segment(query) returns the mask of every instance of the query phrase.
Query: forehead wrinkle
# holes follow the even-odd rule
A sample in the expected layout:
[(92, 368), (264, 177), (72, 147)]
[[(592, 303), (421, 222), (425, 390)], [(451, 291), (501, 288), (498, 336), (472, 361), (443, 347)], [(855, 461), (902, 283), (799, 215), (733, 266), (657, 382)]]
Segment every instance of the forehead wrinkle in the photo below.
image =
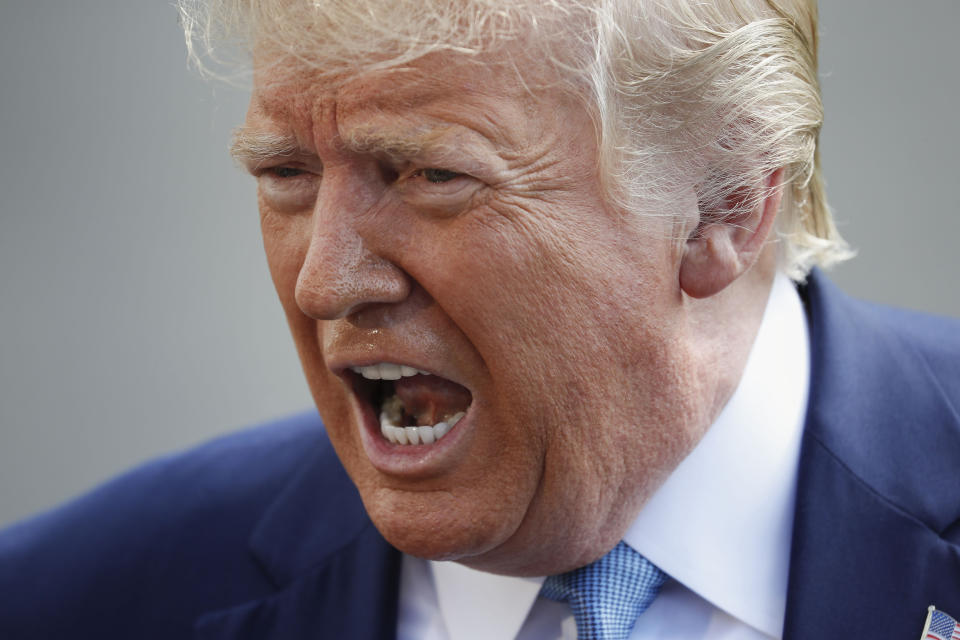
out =
[[(337, 113), (350, 114), (350, 119), (383, 121), (395, 116), (403, 120), (424, 121), (422, 128), (403, 132), (397, 141), (390, 141), (391, 134), (380, 136), (387, 148), (406, 154), (404, 137), (409, 137), (412, 146), (418, 144), (425, 150), (431, 145), (439, 143), (457, 128), (465, 128), (498, 146), (512, 146), (521, 142), (506, 132), (501, 120), (512, 121), (517, 114), (530, 116), (543, 96), (532, 95), (526, 86), (515, 86), (481, 67), (468, 67), (473, 73), (451, 78), (436, 74), (427, 74), (423, 68), (395, 69), (369, 75), (337, 87)], [(378, 136), (373, 134), (374, 127), (369, 125), (358, 140), (368, 137), (372, 143)]]
[[(509, 123), (536, 120), (543, 95), (533, 95), (529, 88), (506, 82), (488, 69), (478, 67), (470, 74), (447, 77), (442, 74), (431, 75), (418, 68), (396, 69), (366, 74), (332, 83), (312, 83), (307, 76), (302, 83), (268, 85), (255, 93), (251, 109), (261, 119), (270, 122), (288, 122), (296, 130), (312, 131), (310, 148), (327, 145), (348, 153), (379, 156), (398, 162), (427, 155), (455, 153), (459, 156), (492, 153), (511, 164), (522, 160), (538, 147), (537, 136), (526, 127), (512, 127)], [(238, 130), (231, 153), (234, 157), (248, 165), (274, 157), (292, 156), (308, 148), (298, 143), (299, 135), (274, 135), (258, 133), (255, 126)], [(326, 139), (315, 139), (320, 121), (333, 125), (325, 129)]]
[(449, 93), (441, 92), (432, 99), (422, 101), (422, 107), (410, 111), (408, 103), (393, 101), (389, 108), (372, 108), (368, 105), (350, 114), (348, 119), (339, 123), (340, 136), (338, 142), (346, 150), (383, 156), (400, 160), (436, 153), (483, 154), (487, 157), (490, 153), (502, 158), (522, 156), (534, 141), (529, 138), (531, 132), (508, 125), (524, 118), (517, 118), (518, 114), (527, 116), (525, 105), (518, 105), (511, 99), (490, 99), (493, 104), (460, 100), (451, 102)]

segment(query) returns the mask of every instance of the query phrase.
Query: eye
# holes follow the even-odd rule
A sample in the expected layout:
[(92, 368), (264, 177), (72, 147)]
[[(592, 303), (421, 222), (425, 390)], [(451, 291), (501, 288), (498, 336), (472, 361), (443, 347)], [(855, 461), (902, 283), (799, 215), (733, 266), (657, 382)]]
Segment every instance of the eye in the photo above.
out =
[(429, 182), (436, 184), (448, 182), (461, 176), (464, 174), (449, 170), (437, 168), (426, 168), (414, 172), (414, 176), (420, 175)]
[(468, 174), (448, 169), (433, 167), (413, 169), (398, 181), (399, 192), (406, 203), (432, 215), (451, 216), (468, 209), (475, 196), (484, 185), (481, 181)]
[(290, 212), (311, 209), (315, 202), (320, 180), (320, 170), (310, 167), (287, 164), (260, 169), (256, 175), (260, 192), (271, 207), (279, 211)]
[(296, 177), (305, 173), (302, 169), (284, 166), (276, 167), (267, 170), (267, 172), (273, 174), (273, 176), (280, 178), (291, 178)]

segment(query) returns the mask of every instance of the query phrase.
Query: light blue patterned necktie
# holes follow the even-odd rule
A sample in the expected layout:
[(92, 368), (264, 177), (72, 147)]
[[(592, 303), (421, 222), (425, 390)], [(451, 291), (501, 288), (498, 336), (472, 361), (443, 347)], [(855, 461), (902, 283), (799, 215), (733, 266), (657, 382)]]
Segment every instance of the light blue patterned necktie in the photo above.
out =
[(667, 578), (666, 574), (621, 540), (615, 548), (593, 563), (563, 574), (548, 577), (541, 588), (540, 594), (548, 599), (570, 603), (577, 626), (579, 640), (627, 640), (638, 616), (646, 610), (656, 597)]

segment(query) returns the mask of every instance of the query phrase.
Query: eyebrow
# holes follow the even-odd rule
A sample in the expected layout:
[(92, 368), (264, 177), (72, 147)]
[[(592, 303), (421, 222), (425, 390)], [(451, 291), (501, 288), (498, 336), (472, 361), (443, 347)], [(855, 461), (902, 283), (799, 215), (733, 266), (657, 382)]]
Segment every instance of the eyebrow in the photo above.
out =
[(439, 136), (435, 131), (425, 135), (421, 134), (401, 135), (374, 128), (360, 128), (352, 131), (342, 142), (347, 149), (360, 153), (385, 155), (392, 158), (407, 158), (421, 154), (430, 143), (436, 141)]
[(294, 137), (285, 135), (254, 131), (242, 126), (234, 130), (230, 150), (230, 154), (234, 159), (242, 164), (255, 168), (270, 158), (294, 156), (300, 149), (300, 145)]
[[(395, 133), (376, 128), (360, 128), (352, 131), (338, 141), (344, 149), (358, 153), (383, 155), (395, 159), (407, 159), (418, 155), (429, 149), (441, 150), (448, 145), (443, 144), (444, 130), (432, 130), (425, 132)], [(255, 168), (270, 158), (293, 156), (302, 151), (302, 147), (294, 136), (256, 131), (241, 125), (234, 132), (229, 154), (237, 161), (247, 166)]]

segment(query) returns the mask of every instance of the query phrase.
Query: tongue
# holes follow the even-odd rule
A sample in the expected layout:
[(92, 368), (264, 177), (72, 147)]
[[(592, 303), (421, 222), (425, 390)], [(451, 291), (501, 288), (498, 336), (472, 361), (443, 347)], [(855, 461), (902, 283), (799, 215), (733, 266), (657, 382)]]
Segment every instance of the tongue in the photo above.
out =
[(417, 375), (417, 376), (402, 378), (394, 382), (395, 393), (402, 403), (406, 414), (419, 426), (432, 426), (462, 411), (466, 411), (472, 400), (470, 392), (463, 386), (436, 376)]

